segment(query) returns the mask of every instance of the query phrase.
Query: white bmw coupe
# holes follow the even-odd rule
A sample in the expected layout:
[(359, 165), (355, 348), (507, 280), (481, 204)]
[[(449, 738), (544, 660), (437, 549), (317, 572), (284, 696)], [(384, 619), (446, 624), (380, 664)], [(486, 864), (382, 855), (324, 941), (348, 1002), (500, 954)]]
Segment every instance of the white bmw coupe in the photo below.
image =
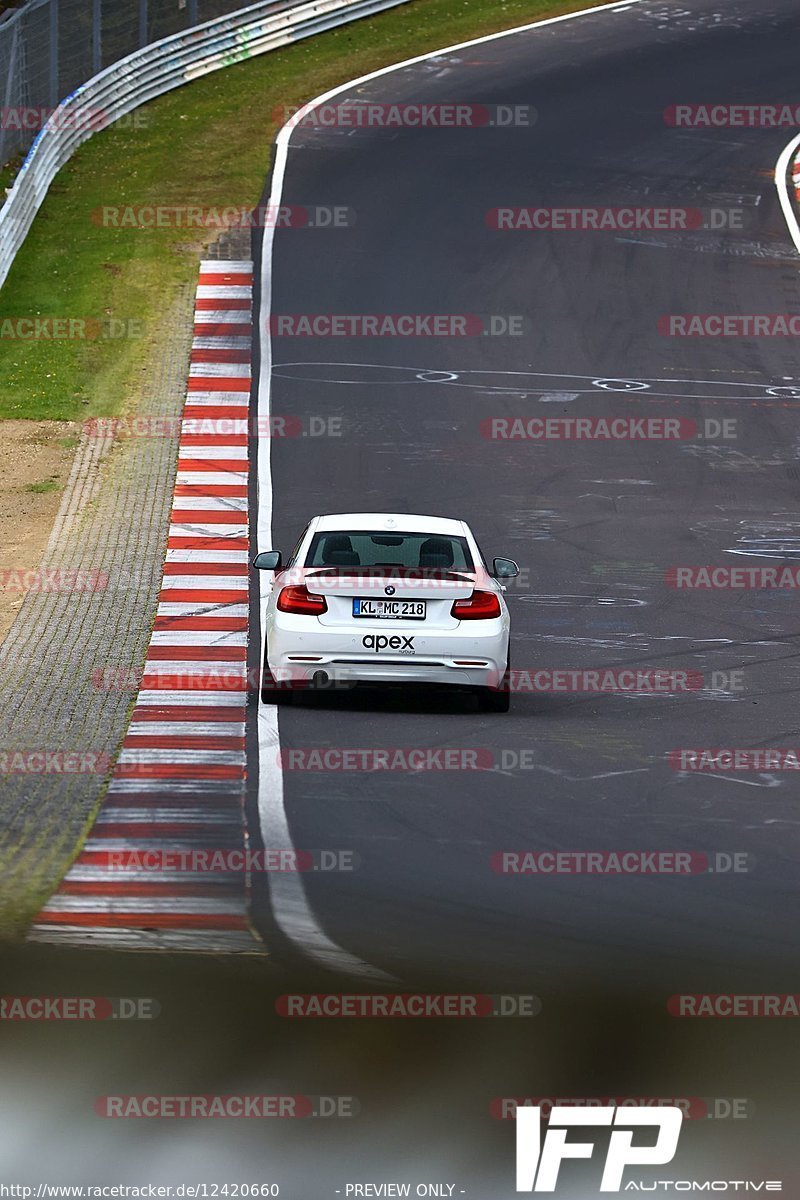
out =
[(300, 690), (352, 684), (457, 686), (474, 690), (483, 709), (501, 713), (509, 710), (509, 617), (501, 581), (519, 574), (515, 561), (496, 557), (489, 568), (468, 525), (460, 520), (408, 514), (352, 513), (314, 517), (285, 563), (279, 550), (264, 551), (255, 556), (254, 568), (275, 573), (266, 609), (262, 702), (287, 702)]

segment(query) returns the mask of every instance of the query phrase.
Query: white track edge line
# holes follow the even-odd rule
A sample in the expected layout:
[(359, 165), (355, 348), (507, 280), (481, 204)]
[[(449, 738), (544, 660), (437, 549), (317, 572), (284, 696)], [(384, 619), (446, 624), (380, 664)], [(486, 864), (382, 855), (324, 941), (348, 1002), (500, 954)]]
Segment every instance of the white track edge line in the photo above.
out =
[(783, 150), (776, 165), (774, 179), (780, 203), (789, 232), (796, 249), (800, 252), (800, 227), (789, 192), (787, 180), (789, 162), (794, 152), (800, 145), (800, 134), (797, 134)]

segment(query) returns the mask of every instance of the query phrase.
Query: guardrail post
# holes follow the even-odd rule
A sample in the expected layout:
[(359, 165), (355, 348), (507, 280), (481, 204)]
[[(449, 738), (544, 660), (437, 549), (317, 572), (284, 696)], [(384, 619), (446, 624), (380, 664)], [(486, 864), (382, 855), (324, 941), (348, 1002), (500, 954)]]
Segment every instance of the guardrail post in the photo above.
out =
[(59, 23), (58, 0), (50, 0), (49, 9), (49, 77), (50, 108), (56, 109), (60, 100), (59, 83)]
[(149, 40), (148, 35), (148, 0), (139, 0), (139, 46), (143, 47), (147, 45)]
[(93, 70), (93, 74), (98, 74), (102, 67), (102, 0), (93, 0), (92, 52)]

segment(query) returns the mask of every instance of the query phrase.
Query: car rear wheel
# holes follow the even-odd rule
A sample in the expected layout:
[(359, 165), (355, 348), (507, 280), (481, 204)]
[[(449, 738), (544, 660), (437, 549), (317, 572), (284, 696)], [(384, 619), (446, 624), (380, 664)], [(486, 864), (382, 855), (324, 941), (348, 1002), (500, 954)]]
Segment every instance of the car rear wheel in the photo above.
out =
[(285, 705), (293, 703), (295, 698), (295, 694), (293, 690), (285, 686), (278, 688), (261, 687), (261, 700), (263, 704), (274, 705)]
[(265, 657), (262, 675), (261, 688), (261, 700), (263, 704), (276, 705), (285, 705), (290, 704), (295, 700), (296, 690), (290, 682), (277, 683), (271, 672)]
[(483, 711), (501, 713), (507, 713), (510, 709), (510, 655), (504, 673), (497, 688), (491, 687), (484, 687), (476, 689), (479, 708)]

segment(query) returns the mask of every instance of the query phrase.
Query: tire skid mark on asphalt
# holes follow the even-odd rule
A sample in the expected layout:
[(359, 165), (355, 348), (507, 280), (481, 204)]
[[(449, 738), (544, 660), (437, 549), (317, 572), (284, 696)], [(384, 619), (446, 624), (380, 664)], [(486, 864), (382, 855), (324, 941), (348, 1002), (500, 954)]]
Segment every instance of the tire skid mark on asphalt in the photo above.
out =
[(79, 856), (31, 930), (31, 940), (131, 949), (258, 954), (264, 953), (248, 922), (247, 876), (244, 871), (196, 869), (198, 863), (164, 864), (162, 856), (181, 851), (244, 850), (242, 812), (246, 773), (244, 745), (248, 579), (248, 446), (240, 431), (247, 428), (251, 366), (240, 336), (251, 331), (252, 264), (248, 262), (203, 262), (200, 269), (195, 316), (195, 330), (160, 600), (134, 711), (102, 808)]

